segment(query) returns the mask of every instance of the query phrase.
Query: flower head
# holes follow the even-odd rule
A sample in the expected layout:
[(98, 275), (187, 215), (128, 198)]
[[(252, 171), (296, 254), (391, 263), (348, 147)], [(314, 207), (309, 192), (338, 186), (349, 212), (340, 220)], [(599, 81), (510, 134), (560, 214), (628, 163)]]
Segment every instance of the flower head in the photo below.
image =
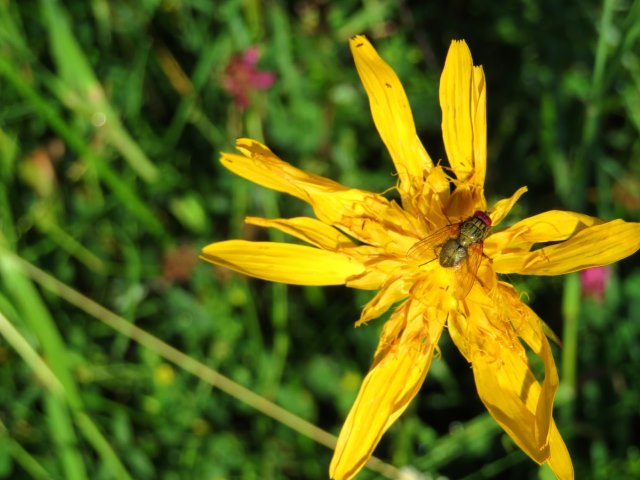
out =
[(275, 76), (272, 72), (257, 70), (256, 65), (259, 57), (259, 53), (257, 47), (251, 47), (242, 54), (232, 57), (225, 69), (223, 80), (223, 86), (228, 93), (233, 96), (236, 104), (240, 109), (246, 109), (250, 104), (250, 95), (253, 90), (264, 90), (271, 86), (275, 80)]
[[(355, 475), (367, 460), (384, 433), (405, 410), (422, 385), (445, 325), (456, 346), (472, 366), (478, 395), (492, 416), (526, 454), (539, 464), (547, 463), (559, 479), (574, 478), (570, 456), (552, 417), (553, 402), (558, 383), (558, 375), (541, 319), (523, 302), (513, 287), (497, 278), (500, 273), (556, 275), (611, 263), (640, 249), (640, 224), (602, 220), (573, 212), (551, 211), (530, 217), (502, 230), (496, 229), (526, 188), (487, 207), (483, 189), (486, 169), (486, 86), (482, 68), (474, 65), (465, 41), (452, 42), (440, 81), (443, 137), (450, 170), (434, 163), (417, 136), (407, 97), (397, 76), (362, 35), (350, 40), (356, 67), (369, 98), (374, 123), (394, 162), (401, 205), (379, 194), (343, 186), (331, 180), (296, 169), (255, 140), (241, 139), (236, 143), (240, 154), (223, 153), (221, 162), (233, 172), (263, 186), (294, 196), (312, 205), (316, 218), (269, 219), (249, 217), (247, 223), (279, 229), (311, 245), (233, 240), (211, 244), (203, 249), (203, 259), (261, 279), (304, 285), (344, 285), (378, 291), (364, 308), (356, 326), (371, 321), (398, 304), (386, 323), (370, 369), (340, 433), (330, 469), (331, 478), (346, 479)], [(539, 381), (529, 365), (525, 344), (544, 364), (544, 377)]]

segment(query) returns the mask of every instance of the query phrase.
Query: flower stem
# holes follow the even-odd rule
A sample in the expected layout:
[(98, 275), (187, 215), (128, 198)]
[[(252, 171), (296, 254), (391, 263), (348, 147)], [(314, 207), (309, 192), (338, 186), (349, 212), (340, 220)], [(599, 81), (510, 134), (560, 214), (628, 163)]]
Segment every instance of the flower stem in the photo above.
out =
[(563, 291), (562, 309), (564, 321), (563, 326), (562, 375), (562, 381), (563, 389), (567, 394), (568, 400), (565, 405), (565, 409), (563, 415), (565, 421), (570, 422), (573, 416), (573, 401), (576, 391), (577, 352), (578, 336), (578, 326), (580, 311), (580, 282), (578, 274), (574, 273), (566, 276)]

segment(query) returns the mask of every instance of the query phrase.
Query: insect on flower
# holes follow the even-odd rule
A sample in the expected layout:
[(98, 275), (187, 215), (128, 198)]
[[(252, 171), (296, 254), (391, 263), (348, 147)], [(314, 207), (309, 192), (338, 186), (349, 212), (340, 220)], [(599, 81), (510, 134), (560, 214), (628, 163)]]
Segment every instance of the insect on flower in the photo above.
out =
[(429, 263), (437, 258), (441, 267), (453, 269), (455, 282), (454, 289), (455, 296), (460, 300), (465, 298), (473, 285), (482, 257), (484, 239), (490, 234), (492, 221), (487, 212), (476, 211), (474, 215), (460, 222), (445, 226), (417, 243), (408, 252), (408, 256), (417, 260), (428, 260), (423, 265)]

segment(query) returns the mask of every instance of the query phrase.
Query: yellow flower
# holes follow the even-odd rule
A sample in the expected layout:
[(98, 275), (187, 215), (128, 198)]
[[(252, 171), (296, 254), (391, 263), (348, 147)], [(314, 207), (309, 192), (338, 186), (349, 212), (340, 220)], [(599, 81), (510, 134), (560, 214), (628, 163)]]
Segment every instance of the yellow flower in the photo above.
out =
[[(293, 168), (257, 141), (241, 138), (236, 145), (241, 154), (224, 153), (220, 161), (232, 172), (263, 186), (292, 195), (312, 205), (316, 218), (267, 219), (252, 217), (246, 219), (249, 224), (276, 228), (311, 245), (233, 240), (211, 244), (203, 249), (203, 259), (261, 279), (300, 285), (344, 285), (378, 292), (364, 308), (356, 326), (376, 318), (401, 301), (385, 324), (373, 362), (339, 436), (329, 474), (334, 479), (352, 478), (368, 459), (383, 434), (405, 410), (422, 385), (444, 326), (457, 347), (471, 364), (479, 396), (492, 416), (526, 454), (539, 464), (547, 463), (559, 479), (573, 479), (571, 459), (552, 416), (553, 402), (559, 379), (543, 322), (497, 274), (556, 275), (608, 264), (632, 254), (640, 248), (640, 224), (616, 220), (607, 222), (574, 212), (551, 211), (536, 215), (486, 237), (478, 271), (468, 289), (456, 286), (462, 266), (474, 273), (464, 260), (456, 267), (444, 267), (435, 250), (412, 248), (419, 241), (453, 223), (462, 222), (487, 208), (483, 190), (486, 167), (486, 86), (482, 68), (474, 65), (465, 41), (452, 42), (440, 82), (443, 136), (450, 170), (434, 163), (418, 139), (408, 101), (399, 79), (362, 35), (349, 41), (356, 66), (369, 98), (374, 122), (394, 162), (401, 205), (379, 194), (342, 186), (334, 181)], [(509, 198), (497, 202), (488, 212), (493, 228), (500, 223), (526, 188), (521, 188)], [(540, 381), (531, 369), (524, 344), (543, 361), (544, 377)], [(468, 250), (482, 246), (472, 242)]]

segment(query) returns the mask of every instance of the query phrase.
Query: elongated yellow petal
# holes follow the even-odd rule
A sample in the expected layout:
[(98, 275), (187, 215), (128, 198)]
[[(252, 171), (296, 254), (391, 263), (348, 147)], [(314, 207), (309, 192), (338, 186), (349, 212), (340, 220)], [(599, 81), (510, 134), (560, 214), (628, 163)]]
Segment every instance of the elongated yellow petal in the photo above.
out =
[[(526, 218), (506, 229), (491, 235), (485, 242), (485, 251), (490, 252), (529, 250), (534, 244), (541, 243), (562, 241), (577, 233), (584, 228), (602, 223), (600, 219), (583, 214), (567, 211), (552, 210)], [(489, 255), (492, 259), (494, 255)]]
[(425, 316), (425, 307), (418, 302), (408, 301), (394, 312), (392, 322), (400, 322), (404, 328), (394, 330), (399, 336), (383, 349), (385, 354), (375, 363), (364, 380), (357, 398), (341, 430), (330, 468), (330, 478), (338, 480), (350, 479), (359, 471), (369, 458), (382, 435), (407, 407), (420, 388), (428, 371), (433, 355), (434, 349), (442, 330), (445, 319), (443, 314), (432, 311), (433, 316)]
[(292, 195), (311, 204), (317, 217), (324, 223), (338, 227), (360, 241), (375, 245), (384, 244), (387, 249), (401, 251), (407, 248), (408, 235), (421, 229), (419, 220), (408, 214), (395, 202), (375, 193), (346, 187), (329, 179), (302, 171), (281, 160), (265, 146), (254, 140), (248, 139), (239, 139), (236, 146), (245, 156), (225, 153), (221, 157), (222, 164), (236, 174), (263, 186)]
[(481, 67), (474, 67), (470, 51), (465, 41), (453, 41), (449, 50), (440, 82), (440, 101), (442, 112), (442, 132), (448, 159), (451, 166), (460, 182), (469, 181), (479, 188), (483, 187), (486, 168), (486, 92), (484, 75)]
[[(468, 298), (465, 311), (450, 316), (448, 326), (453, 340), (472, 365), (478, 394), (490, 413), (522, 450), (539, 464), (549, 460), (551, 454), (549, 438), (553, 423), (552, 414), (553, 401), (558, 384), (558, 375), (548, 341), (543, 332), (541, 322), (529, 308), (521, 302), (516, 292), (509, 286), (499, 283), (488, 293), (483, 289), (473, 289)], [(531, 370), (527, 354), (518, 338), (519, 336), (544, 363), (544, 379), (541, 384)]]
[(549, 447), (546, 437), (548, 430), (541, 432), (538, 428), (538, 422), (536, 416), (536, 410), (540, 389), (526, 362), (526, 358), (522, 351), (514, 352), (505, 349), (500, 355), (485, 356), (478, 350), (472, 353), (472, 361), (474, 376), (478, 393), (485, 406), (493, 417), (526, 454), (538, 463), (544, 463), (549, 457)]
[(210, 262), (250, 276), (270, 281), (300, 285), (337, 285), (344, 284), (349, 277), (360, 274), (364, 269), (363, 265), (346, 255), (301, 245), (272, 242), (254, 242), (239, 240), (232, 240), (210, 244), (203, 249), (201, 258)]
[(495, 227), (501, 223), (504, 218), (508, 215), (513, 206), (519, 199), (523, 194), (527, 192), (527, 187), (521, 187), (509, 198), (497, 201), (491, 211), (492, 226)]
[(546, 463), (547, 463), (555, 475), (557, 480), (574, 480), (574, 471), (570, 455), (557, 427), (555, 423), (552, 420), (549, 436), (550, 456)]
[(367, 266), (366, 270), (360, 275), (350, 278), (346, 284), (348, 287), (366, 290), (372, 290), (379, 289), (389, 281), (390, 277), (394, 277), (402, 275), (408, 264), (404, 258), (388, 255), (385, 251), (383, 247), (374, 247), (366, 245), (362, 245), (352, 248), (344, 249), (344, 253), (358, 260)]
[(221, 163), (227, 168), (236, 174), (253, 182), (270, 189), (290, 194), (305, 201), (309, 201), (308, 195), (305, 190), (310, 189), (316, 192), (325, 192), (332, 193), (349, 189), (336, 182), (327, 178), (308, 173), (293, 166), (277, 157), (268, 147), (254, 140), (253, 139), (237, 139), (236, 146), (244, 155), (223, 153), (221, 157)]
[(394, 304), (408, 296), (409, 289), (413, 280), (404, 276), (393, 276), (380, 289), (376, 294), (365, 306), (358, 321), (356, 322), (356, 326), (359, 326), (382, 315)]
[(628, 223), (621, 220), (615, 220), (607, 223), (592, 226), (581, 230), (566, 241), (539, 249), (532, 252), (526, 252), (503, 253), (493, 258), (493, 264), (497, 273), (517, 273), (527, 275), (557, 275), (569, 273), (592, 267), (607, 265), (635, 253), (640, 247), (640, 223)]
[(321, 248), (334, 251), (342, 247), (351, 247), (356, 245), (347, 237), (336, 229), (318, 220), (307, 217), (299, 217), (288, 219), (268, 219), (257, 217), (247, 217), (245, 220), (246, 223), (263, 227), (271, 227), (296, 237), (306, 242)]
[(369, 98), (371, 111), (375, 125), (392, 158), (400, 179), (399, 189), (402, 196), (410, 194), (412, 184), (419, 185), (418, 191), (420, 191), (424, 173), (433, 167), (433, 163), (419, 139), (417, 135), (409, 103), (401, 83), (394, 71), (378, 54), (366, 38), (360, 34), (351, 38), (350, 45), (358, 73)]
[(482, 188), (485, 181), (487, 157), (487, 133), (486, 110), (486, 86), (484, 73), (481, 66), (473, 66), (472, 77), (473, 83), (472, 88), (471, 111), (473, 127), (473, 143), (474, 163), (472, 183)]
[(552, 420), (553, 401), (559, 384), (558, 373), (548, 339), (544, 331), (544, 325), (541, 319), (525, 304), (521, 300), (515, 289), (511, 286), (503, 283), (498, 283), (495, 299), (508, 313), (509, 325), (513, 326), (516, 335), (521, 338), (542, 361), (544, 365), (544, 378), (542, 382), (540, 394), (535, 407), (536, 431), (539, 435), (539, 442), (546, 441)]

